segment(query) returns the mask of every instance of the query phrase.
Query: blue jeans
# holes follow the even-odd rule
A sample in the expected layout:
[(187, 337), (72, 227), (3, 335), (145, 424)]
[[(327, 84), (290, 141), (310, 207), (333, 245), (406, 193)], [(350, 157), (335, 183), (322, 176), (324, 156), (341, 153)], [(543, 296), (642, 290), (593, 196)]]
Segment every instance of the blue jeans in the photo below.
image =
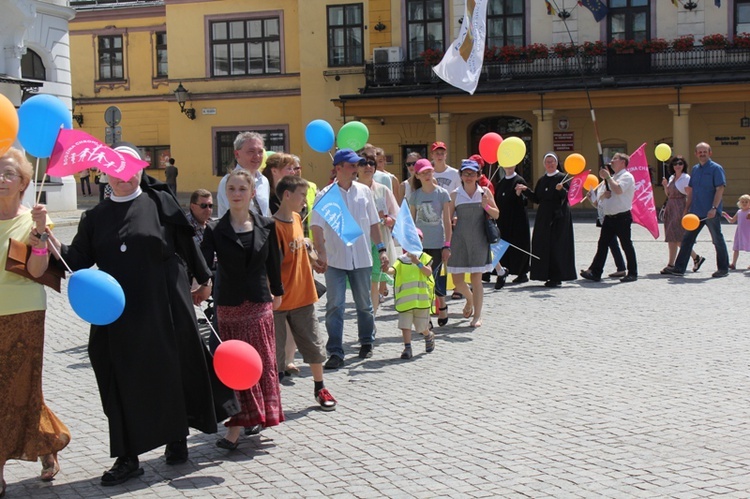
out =
[(717, 270), (724, 272), (728, 271), (729, 262), (727, 246), (722, 234), (720, 221), (721, 217), (717, 215), (714, 218), (701, 221), (699, 227), (693, 231), (686, 231), (680, 246), (680, 250), (675, 263), (675, 270), (684, 273), (688, 265), (693, 247), (698, 235), (704, 226), (708, 227), (711, 236), (712, 242), (715, 247), (716, 252)]
[(346, 293), (346, 282), (348, 278), (354, 299), (357, 314), (358, 336), (361, 345), (373, 344), (375, 336), (374, 327), (374, 318), (370, 292), (372, 267), (349, 270), (328, 267), (325, 273), (325, 278), (327, 290), (326, 317), (326, 327), (328, 334), (326, 349), (329, 355), (344, 358), (343, 338), (344, 313)]

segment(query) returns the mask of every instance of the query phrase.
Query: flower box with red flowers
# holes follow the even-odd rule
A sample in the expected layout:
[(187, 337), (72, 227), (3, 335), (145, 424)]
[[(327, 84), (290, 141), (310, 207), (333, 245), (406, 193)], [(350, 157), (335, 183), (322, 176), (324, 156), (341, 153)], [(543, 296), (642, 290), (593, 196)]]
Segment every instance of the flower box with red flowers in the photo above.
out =
[(585, 56), (598, 56), (605, 55), (606, 51), (606, 45), (601, 41), (597, 41), (593, 42), (587, 41), (580, 46), (581, 53)]
[(549, 55), (549, 50), (546, 44), (538, 43), (534, 43), (523, 48), (523, 52), (529, 60), (542, 59), (547, 59)]
[(640, 49), (645, 52), (654, 53), (658, 53), (666, 51), (669, 47), (669, 43), (665, 39), (659, 38), (653, 38), (655, 39), (645, 40), (640, 43)]
[(613, 50), (617, 53), (632, 53), (636, 50), (640, 48), (638, 43), (634, 40), (630, 39), (614, 39), (609, 44), (609, 48)]
[(577, 48), (574, 44), (568, 43), (558, 43), (552, 46), (552, 50), (558, 57), (563, 58), (568, 58), (575, 57), (577, 52)]
[(443, 51), (435, 49), (427, 49), (418, 55), (423, 61), (425, 66), (432, 66), (436, 65), (441, 62), (444, 54)]
[(729, 45), (729, 41), (725, 35), (721, 34), (710, 34), (712, 35), (707, 35), (701, 38), (701, 43), (705, 49), (713, 50), (726, 49)]
[(693, 49), (695, 40), (693, 35), (684, 35), (679, 37), (672, 40), (672, 47), (675, 51), (682, 52), (689, 51)]

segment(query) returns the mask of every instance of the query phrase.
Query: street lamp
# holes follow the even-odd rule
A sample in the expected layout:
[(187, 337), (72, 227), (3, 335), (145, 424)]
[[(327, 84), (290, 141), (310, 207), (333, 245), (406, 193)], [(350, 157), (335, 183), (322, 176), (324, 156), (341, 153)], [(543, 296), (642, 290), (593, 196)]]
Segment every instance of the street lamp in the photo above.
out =
[(189, 120), (194, 120), (196, 116), (195, 113), (195, 109), (191, 107), (185, 107), (187, 101), (189, 97), (189, 93), (183, 86), (181, 82), (180, 82), (177, 88), (174, 92), (177, 101), (180, 106), (181, 112), (187, 116)]

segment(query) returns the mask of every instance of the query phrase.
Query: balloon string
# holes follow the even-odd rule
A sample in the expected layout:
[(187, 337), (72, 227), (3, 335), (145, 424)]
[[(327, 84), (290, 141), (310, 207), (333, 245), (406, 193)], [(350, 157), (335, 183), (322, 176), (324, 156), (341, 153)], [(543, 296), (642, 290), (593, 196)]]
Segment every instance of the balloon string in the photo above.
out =
[(223, 343), (223, 342), (214, 328), (211, 321), (206, 315), (203, 309), (199, 307), (198, 308), (202, 316), (206, 321), (210, 328), (212, 332), (218, 340), (220, 344)]
[[(42, 192), (46, 177), (44, 174), (41, 184), (38, 189), (36, 201), (36, 205), (40, 204), (40, 200)], [(34, 181), (36, 187), (36, 180), (38, 175), (39, 163), (39, 159), (37, 156), (36, 161), (36, 166), (35, 168)]]
[(58, 259), (63, 263), (68, 271), (72, 274), (73, 272), (58, 250), (55, 246), (55, 245), (50, 242), (48, 245), (53, 251), (53, 252)]

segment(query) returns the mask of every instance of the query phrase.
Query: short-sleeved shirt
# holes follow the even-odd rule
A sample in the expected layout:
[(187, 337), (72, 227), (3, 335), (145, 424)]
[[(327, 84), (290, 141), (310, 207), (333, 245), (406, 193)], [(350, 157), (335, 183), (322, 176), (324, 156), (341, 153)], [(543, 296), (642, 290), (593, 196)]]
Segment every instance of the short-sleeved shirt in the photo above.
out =
[[(726, 179), (723, 167), (710, 159), (706, 164), (702, 165), (698, 164), (693, 167), (690, 177), (689, 185), (692, 190), (692, 199), (690, 209), (690, 213), (697, 215), (700, 219), (705, 218), (713, 205), (715, 193), (718, 187), (726, 185)], [(717, 209), (717, 213), (721, 213), (722, 209), (722, 202), (720, 199)]]
[(434, 171), (433, 176), (439, 186), (445, 189), (449, 194), (455, 191), (461, 184), (460, 176), (458, 170), (450, 166), (446, 165), (446, 170), (442, 172)]
[(287, 222), (275, 217), (276, 234), (283, 257), (281, 263), (281, 277), (285, 292), (282, 296), (282, 302), (278, 310), (283, 311), (292, 310), (313, 304), (318, 300), (313, 276), (304, 238), (300, 215), (293, 212), (293, 222)]
[(427, 249), (435, 249), (440, 248), (444, 245), (445, 237), (443, 222), (443, 207), (445, 202), (450, 202), (450, 196), (446, 190), (439, 186), (431, 193), (424, 192), (421, 188), (416, 190), (411, 196), (409, 200), (409, 205), (415, 208), (416, 213), (415, 220), (415, 224), (423, 233), (423, 247)]
[(618, 183), (623, 191), (619, 194), (612, 192), (610, 198), (600, 200), (604, 205), (604, 212), (605, 216), (627, 212), (631, 210), (635, 191), (635, 180), (632, 174), (625, 169), (623, 169), (612, 176), (613, 180)]
[(371, 226), (378, 224), (380, 220), (370, 188), (363, 184), (354, 181), (348, 190), (343, 189), (336, 183), (330, 185), (319, 192), (316, 198), (316, 203), (332, 188), (338, 188), (342, 198), (352, 216), (357, 222), (365, 235), (356, 239), (351, 246), (347, 246), (315, 209), (311, 215), (311, 226), (318, 226), (323, 228), (328, 266), (344, 270), (351, 270), (370, 267), (373, 265), (371, 253)]

